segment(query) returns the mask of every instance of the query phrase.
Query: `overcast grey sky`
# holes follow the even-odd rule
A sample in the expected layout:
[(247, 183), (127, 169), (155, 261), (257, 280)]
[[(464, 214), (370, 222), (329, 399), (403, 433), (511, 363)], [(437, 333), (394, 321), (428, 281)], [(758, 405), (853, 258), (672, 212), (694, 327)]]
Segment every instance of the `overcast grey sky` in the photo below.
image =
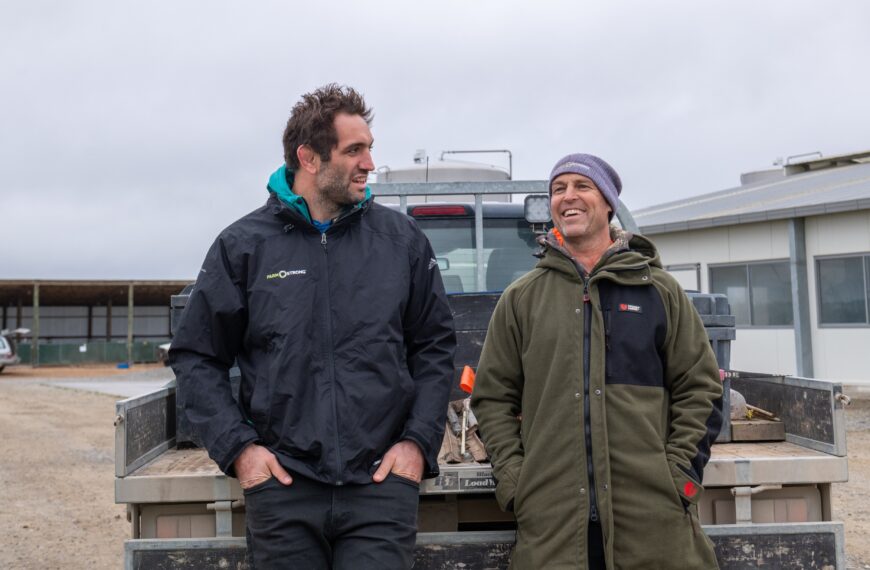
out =
[(0, 278), (193, 278), (208, 246), (223, 227), (264, 202), (266, 178), (282, 162), (281, 133), (290, 109), (301, 94), (330, 81), (356, 86), (374, 108), (375, 163), (394, 167), (409, 164), (417, 147), (436, 157), (441, 149), (506, 147), (514, 153), (514, 179), (543, 179), (558, 157), (577, 150), (601, 155), (619, 171), (624, 181), (623, 201), (635, 208), (736, 186), (741, 172), (770, 167), (775, 157), (815, 151), (832, 154), (870, 149), (870, 78), (866, 68), (870, 55), (870, 2), (747, 1), (593, 2), (568, 1), (264, 2), (0, 1)]

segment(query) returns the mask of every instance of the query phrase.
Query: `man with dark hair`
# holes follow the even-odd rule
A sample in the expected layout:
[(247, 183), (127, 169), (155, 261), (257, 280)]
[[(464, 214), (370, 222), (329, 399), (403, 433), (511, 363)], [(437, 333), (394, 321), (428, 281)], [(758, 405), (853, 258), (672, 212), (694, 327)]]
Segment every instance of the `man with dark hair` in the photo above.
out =
[[(267, 204), (224, 229), (210, 249), (169, 352), (184, 409), (211, 456), (227, 475), (238, 477), (245, 494), (249, 557), (255, 568), (410, 568), (415, 539), (419, 481), (438, 474), (437, 455), (442, 439), (453, 368), (454, 331), (439, 271), (429, 242), (410, 217), (373, 203), (365, 180), (374, 167), (372, 159), (371, 111), (354, 89), (330, 84), (304, 96), (294, 107), (283, 137), (286, 163), (269, 178)], [(233, 399), (227, 373), (236, 358), (242, 374), (238, 404)]]
[(721, 425), (721, 387), (717, 363), (699, 315), (674, 278), (664, 271), (653, 243), (642, 236), (632, 234), (608, 223), (619, 207), (620, 177), (608, 163), (590, 154), (570, 154), (556, 163), (550, 175), (550, 205), (554, 227), (542, 242), (545, 254), (534, 270), (510, 285), (499, 300), (491, 320), (479, 364), (472, 402), (497, 480), (496, 497), (503, 509), (515, 512), (518, 528), (511, 569), (706, 569), (718, 567), (711, 543), (700, 528), (696, 505), (700, 495), (703, 469)]
[(337, 114), (356, 115), (365, 121), (366, 125), (370, 127), (373, 114), (371, 109), (367, 107), (361, 95), (354, 90), (333, 84), (329, 84), (305, 96), (292, 108), (283, 136), (285, 166), (296, 171), (301, 164), (296, 149), (305, 144), (325, 161), (329, 161), (331, 151), (338, 144), (338, 135), (333, 121)]

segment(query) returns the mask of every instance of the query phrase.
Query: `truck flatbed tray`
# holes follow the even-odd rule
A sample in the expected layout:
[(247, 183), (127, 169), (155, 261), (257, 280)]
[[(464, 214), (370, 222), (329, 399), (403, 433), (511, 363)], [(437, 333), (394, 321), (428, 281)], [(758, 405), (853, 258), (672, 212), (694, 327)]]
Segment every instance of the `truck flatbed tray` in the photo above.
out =
[[(769, 484), (810, 484), (847, 481), (847, 458), (812, 450), (790, 442), (718, 443), (712, 447), (712, 457), (705, 470), (704, 483), (706, 487), (722, 487)], [(225, 476), (202, 449), (170, 449), (125, 477), (116, 479), (116, 503), (210, 502), (243, 498), (237, 480)], [(442, 465), (439, 477), (424, 481), (420, 494), (490, 493), (495, 489), (489, 464)]]

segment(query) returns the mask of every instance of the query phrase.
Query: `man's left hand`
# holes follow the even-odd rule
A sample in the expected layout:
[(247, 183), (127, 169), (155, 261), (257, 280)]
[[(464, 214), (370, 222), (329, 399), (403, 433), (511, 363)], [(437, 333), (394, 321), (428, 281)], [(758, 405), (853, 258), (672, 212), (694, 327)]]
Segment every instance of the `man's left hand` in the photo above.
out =
[(384, 456), (378, 469), (373, 476), (373, 480), (377, 483), (382, 482), (391, 471), (396, 475), (419, 483), (422, 479), (424, 464), (423, 454), (420, 448), (415, 442), (408, 440), (403, 440), (392, 446)]

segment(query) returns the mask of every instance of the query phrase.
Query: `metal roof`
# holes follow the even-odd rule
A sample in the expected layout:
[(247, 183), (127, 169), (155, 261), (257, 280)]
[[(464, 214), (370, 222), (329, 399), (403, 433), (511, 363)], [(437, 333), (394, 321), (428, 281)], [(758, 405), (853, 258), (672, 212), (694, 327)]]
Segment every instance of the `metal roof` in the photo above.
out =
[(114, 305), (126, 305), (129, 286), (134, 285), (134, 301), (137, 306), (169, 306), (170, 296), (179, 293), (191, 280), (178, 281), (114, 280), (0, 280), (0, 306), (15, 306), (19, 303), (28, 306), (32, 304), (34, 284), (39, 284), (39, 304), (43, 306), (53, 306), (104, 305), (111, 300)]
[(737, 187), (640, 209), (632, 213), (642, 233), (650, 235), (654, 234), (825, 214), (870, 209), (870, 151), (862, 153), (828, 157), (785, 165), (780, 169), (744, 175), (745, 184)]

